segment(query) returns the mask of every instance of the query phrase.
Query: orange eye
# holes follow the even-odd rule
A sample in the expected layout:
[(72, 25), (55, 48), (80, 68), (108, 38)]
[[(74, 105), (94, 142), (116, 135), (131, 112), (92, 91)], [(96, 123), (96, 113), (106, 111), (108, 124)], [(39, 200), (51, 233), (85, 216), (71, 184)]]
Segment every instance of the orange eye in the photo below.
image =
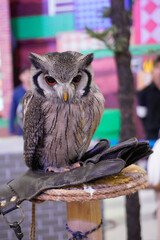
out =
[(56, 81), (53, 77), (47, 76), (45, 78), (46, 82), (50, 85), (55, 85), (57, 82)]
[(79, 74), (75, 77), (74, 77), (72, 81), (74, 84), (78, 84), (79, 83), (81, 79), (81, 75)]

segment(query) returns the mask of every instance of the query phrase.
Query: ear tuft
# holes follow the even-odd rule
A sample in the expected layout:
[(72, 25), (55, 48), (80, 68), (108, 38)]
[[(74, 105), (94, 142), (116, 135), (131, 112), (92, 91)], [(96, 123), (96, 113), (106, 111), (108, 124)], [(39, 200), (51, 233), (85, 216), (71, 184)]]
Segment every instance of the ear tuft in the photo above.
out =
[(91, 54), (84, 55), (80, 57), (80, 63), (82, 69), (83, 67), (83, 69), (89, 66), (93, 60), (94, 58), (94, 54), (93, 53), (89, 53)]
[(39, 55), (35, 53), (30, 53), (29, 58), (29, 59), (36, 69), (42, 69), (43, 67), (44, 60), (43, 56)]

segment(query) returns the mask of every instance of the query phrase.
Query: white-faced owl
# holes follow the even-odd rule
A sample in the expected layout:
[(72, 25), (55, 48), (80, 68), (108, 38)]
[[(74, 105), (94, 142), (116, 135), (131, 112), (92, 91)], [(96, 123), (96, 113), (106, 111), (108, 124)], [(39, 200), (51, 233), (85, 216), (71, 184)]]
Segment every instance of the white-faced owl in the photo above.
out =
[(31, 71), (31, 89), (25, 95), (23, 99), (23, 125), (24, 147), (24, 158), (26, 163), (29, 168), (34, 169), (53, 170), (53, 171), (72, 168), (75, 164), (83, 155), (86, 151), (89, 145), (94, 133), (100, 122), (104, 109), (104, 97), (95, 83), (93, 71), (91, 64), (93, 58), (93, 54), (83, 55), (77, 52), (68, 51), (60, 53), (56, 52), (40, 55), (31, 53), (29, 58), (32, 64)]

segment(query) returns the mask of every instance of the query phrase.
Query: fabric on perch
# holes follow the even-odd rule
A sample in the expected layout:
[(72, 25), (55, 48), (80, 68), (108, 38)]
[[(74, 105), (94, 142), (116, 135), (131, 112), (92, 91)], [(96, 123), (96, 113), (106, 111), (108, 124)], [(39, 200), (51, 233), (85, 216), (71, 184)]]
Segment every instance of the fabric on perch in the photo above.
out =
[(45, 190), (50, 189), (56, 188), (56, 189), (68, 186), (78, 185), (84, 183), (105, 177), (115, 175), (121, 172), (124, 168), (138, 160), (142, 158), (151, 154), (152, 152), (147, 141), (139, 142), (136, 138), (132, 138), (128, 140), (117, 145), (113, 147), (109, 148), (109, 141), (104, 139), (99, 142), (94, 148), (84, 155), (80, 162), (81, 166), (77, 168), (72, 169), (66, 172), (60, 173), (36, 171), (29, 170), (21, 176), (0, 187), (0, 213), (5, 214), (15, 209), (17, 205), (21, 204), (25, 200), (31, 200), (40, 193)]

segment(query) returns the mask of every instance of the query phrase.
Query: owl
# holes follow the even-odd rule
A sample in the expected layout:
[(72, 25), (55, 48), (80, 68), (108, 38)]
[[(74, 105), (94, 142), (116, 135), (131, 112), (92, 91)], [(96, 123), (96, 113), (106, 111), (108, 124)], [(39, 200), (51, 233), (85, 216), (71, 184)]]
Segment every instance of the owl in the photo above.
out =
[(60, 53), (56, 52), (47, 53), (43, 55), (39, 55), (31, 52), (29, 58), (32, 64), (31, 69), (31, 89), (24, 95), (23, 102), (23, 126), (24, 148), (24, 159), (28, 167), (33, 170), (41, 169), (45, 171), (50, 171), (59, 172), (69, 170), (80, 165), (76, 164), (86, 151), (89, 145), (93, 135), (100, 122), (104, 109), (104, 98), (97, 85), (95, 84), (93, 70), (91, 64), (93, 58), (93, 54), (84, 55), (77, 52), (69, 51)]

